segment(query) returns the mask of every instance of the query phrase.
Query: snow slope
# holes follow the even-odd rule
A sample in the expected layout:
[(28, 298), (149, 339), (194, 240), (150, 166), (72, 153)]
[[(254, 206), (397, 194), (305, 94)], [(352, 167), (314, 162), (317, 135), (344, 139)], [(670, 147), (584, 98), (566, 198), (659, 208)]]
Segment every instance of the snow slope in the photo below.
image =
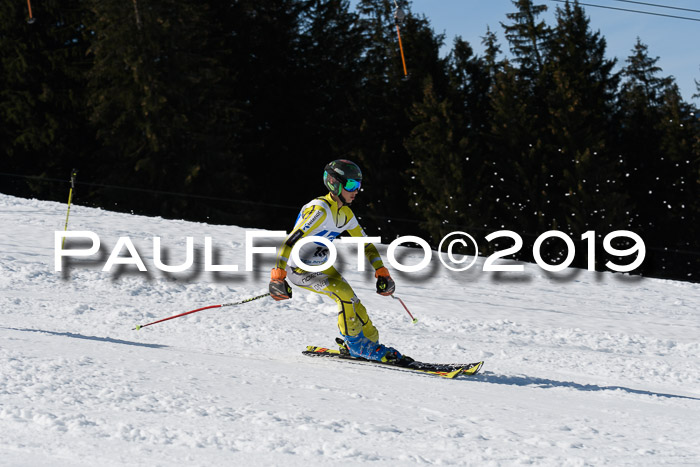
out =
[[(77, 206), (72, 207), (69, 230), (89, 230), (99, 235), (103, 249), (92, 258), (67, 260), (63, 273), (54, 271), (54, 230), (63, 230), (65, 204), (0, 196), (0, 465), (241, 465), (358, 465), (464, 464), (479, 465), (700, 465), (700, 286), (694, 284), (574, 270), (552, 275), (529, 263), (523, 273), (486, 274), (475, 267), (464, 273), (449, 272), (434, 257), (428, 272), (395, 276), (398, 292), (420, 322), (412, 324), (398, 302), (375, 294), (372, 275), (347, 266), (343, 272), (367, 307), (383, 341), (422, 361), (487, 361), (481, 376), (450, 380), (382, 368), (304, 357), (300, 353), (307, 344), (331, 345), (337, 333), (335, 304), (319, 296), (296, 289), (293, 300), (279, 303), (267, 298), (238, 306), (204, 311), (134, 331), (134, 326), (204, 306), (237, 301), (266, 292), (271, 258), (257, 262), (255, 272), (243, 272), (245, 229), (142, 217)], [(120, 235), (130, 237), (148, 269), (146, 273), (125, 265), (104, 273), (101, 269)], [(166, 274), (154, 268), (152, 237), (160, 235), (168, 264), (182, 264), (186, 236), (194, 236), (196, 264), (189, 272)], [(242, 272), (204, 272), (203, 237), (212, 236), (217, 264), (238, 264)], [(355, 251), (339, 248), (342, 257), (354, 261)], [(403, 260), (417, 262), (411, 249)]]

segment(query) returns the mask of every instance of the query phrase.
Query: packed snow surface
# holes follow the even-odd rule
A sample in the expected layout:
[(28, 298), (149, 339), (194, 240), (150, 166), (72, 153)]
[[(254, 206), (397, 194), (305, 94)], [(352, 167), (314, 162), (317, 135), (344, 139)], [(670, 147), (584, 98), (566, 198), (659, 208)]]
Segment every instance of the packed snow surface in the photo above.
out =
[[(482, 374), (454, 380), (301, 355), (307, 345), (331, 346), (337, 334), (335, 304), (322, 296), (295, 288), (293, 300), (276, 302), (268, 297), (237, 306), (210, 309), (133, 331), (135, 326), (205, 306), (235, 302), (266, 292), (273, 255), (256, 255), (254, 272), (245, 272), (245, 229), (137, 216), (77, 206), (71, 208), (69, 230), (95, 232), (101, 249), (91, 257), (63, 259), (61, 272), (55, 270), (54, 232), (64, 229), (66, 204), (0, 196), (0, 465), (358, 465), (444, 464), (449, 465), (700, 465), (700, 286), (693, 284), (574, 269), (552, 274), (528, 263), (523, 273), (483, 273), (483, 257), (467, 272), (448, 271), (435, 257), (423, 273), (394, 274), (399, 295), (419, 321), (413, 325), (398, 301), (376, 295), (371, 271), (357, 272), (355, 249), (338, 246), (344, 274), (370, 312), (384, 342), (419, 360), (445, 363), (486, 360)], [(129, 263), (102, 270), (120, 237), (129, 237), (148, 271)], [(162, 263), (175, 266), (186, 261), (186, 237), (194, 237), (194, 266), (181, 273), (164, 273), (154, 266), (153, 237), (161, 237)], [(239, 272), (205, 272), (205, 237), (212, 237), (213, 265), (239, 265)], [(404, 264), (420, 261), (423, 250), (403, 250)], [(68, 239), (65, 249), (88, 248), (91, 242)], [(256, 240), (256, 245), (275, 245), (278, 241)], [(131, 256), (124, 246), (121, 257)]]

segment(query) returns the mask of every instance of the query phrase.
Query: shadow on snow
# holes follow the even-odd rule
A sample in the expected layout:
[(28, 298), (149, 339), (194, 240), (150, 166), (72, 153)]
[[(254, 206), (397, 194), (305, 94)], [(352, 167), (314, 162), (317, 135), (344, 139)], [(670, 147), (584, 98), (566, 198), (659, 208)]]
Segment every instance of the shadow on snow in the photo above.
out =
[(37, 329), (23, 328), (16, 328), (2, 327), (2, 329), (25, 332), (33, 332), (65, 337), (105, 342), (118, 344), (152, 348), (164, 348), (168, 347), (167, 345), (143, 343), (116, 339), (105, 337), (90, 336), (68, 332), (60, 332)]
[(659, 397), (681, 399), (700, 400), (700, 398), (673, 394), (634, 389), (621, 386), (602, 386), (594, 384), (583, 384), (570, 381), (560, 381), (542, 378), (523, 376), (516, 376), (500, 375), (486, 371), (469, 379), (498, 384), (520, 386), (529, 386), (547, 389), (554, 388), (568, 388), (586, 392), (603, 391), (621, 391), (630, 394)]

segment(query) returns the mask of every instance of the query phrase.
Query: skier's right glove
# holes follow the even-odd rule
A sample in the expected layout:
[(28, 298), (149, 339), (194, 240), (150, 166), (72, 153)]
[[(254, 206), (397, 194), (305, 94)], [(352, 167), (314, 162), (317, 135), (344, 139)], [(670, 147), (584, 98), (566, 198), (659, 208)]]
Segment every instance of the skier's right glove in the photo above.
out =
[(273, 268), (271, 272), (271, 280), (269, 286), (269, 291), (272, 298), (278, 301), (292, 298), (292, 290), (286, 280), (286, 270), (279, 268)]
[(391, 277), (389, 272), (384, 266), (375, 271), (375, 276), (377, 279), (376, 288), (377, 286), (377, 293), (384, 296), (389, 296), (393, 294), (395, 290), (395, 283)]

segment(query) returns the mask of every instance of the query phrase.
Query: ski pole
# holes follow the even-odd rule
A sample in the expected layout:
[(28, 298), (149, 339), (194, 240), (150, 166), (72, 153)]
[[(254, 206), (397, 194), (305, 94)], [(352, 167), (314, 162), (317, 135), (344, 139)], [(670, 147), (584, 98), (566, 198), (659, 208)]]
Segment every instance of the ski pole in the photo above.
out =
[(402, 299), (392, 294), (391, 297), (395, 299), (398, 299), (412, 320), (413, 325), (414, 324), (417, 323), (418, 320), (415, 318), (413, 316), (406, 306)]
[(144, 327), (187, 315), (208, 309), (219, 308), (231, 306), (239, 305), (253, 301), (262, 298), (266, 297), (270, 295), (270, 293), (265, 294), (243, 300), (239, 302), (222, 304), (203, 307), (166, 318), (142, 325), (137, 325), (131, 330), (139, 330)]
[[(72, 199), (73, 192), (76, 176), (77, 178), (77, 169), (73, 169), (71, 173), (71, 186), (69, 191), (68, 206), (65, 224), (64, 231), (67, 231), (68, 222), (70, 210)], [(65, 235), (62, 244), (63, 249), (65, 245)]]

